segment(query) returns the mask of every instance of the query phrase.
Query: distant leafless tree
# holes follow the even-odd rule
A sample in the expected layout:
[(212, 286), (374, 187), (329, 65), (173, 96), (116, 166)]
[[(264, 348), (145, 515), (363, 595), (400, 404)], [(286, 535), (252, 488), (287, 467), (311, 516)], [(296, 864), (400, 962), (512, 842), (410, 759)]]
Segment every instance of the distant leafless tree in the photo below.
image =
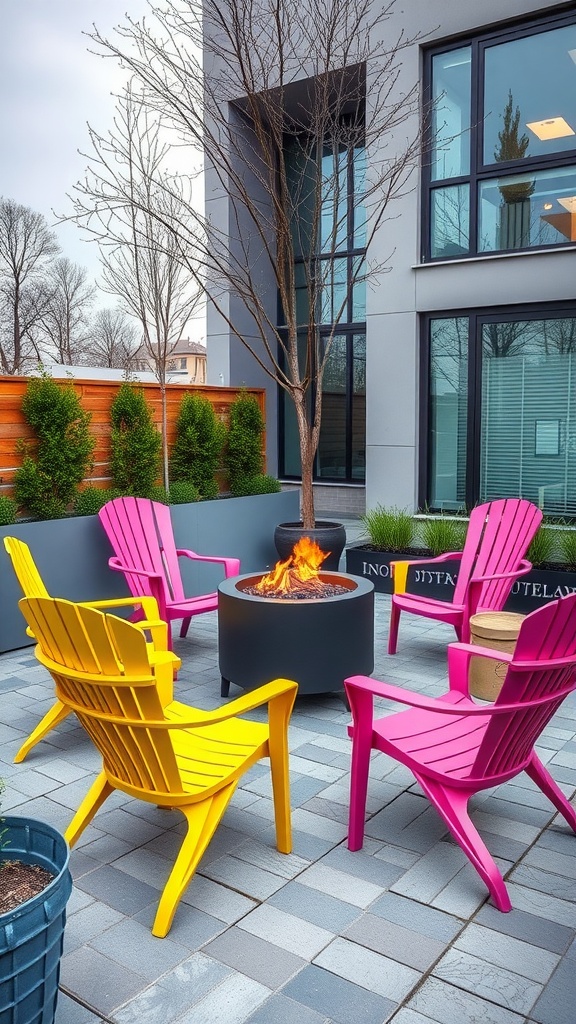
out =
[(35, 330), (44, 311), (49, 293), (45, 283), (45, 274), (48, 263), (60, 252), (55, 236), (42, 215), (10, 199), (0, 198), (0, 370), (6, 374), (17, 374), (22, 372), (39, 358), (35, 337)]
[(89, 331), (89, 343), (87, 347), (88, 365), (117, 368), (129, 371), (135, 368), (135, 355), (139, 345), (136, 328), (122, 309), (107, 307), (96, 310), (92, 318)]
[(95, 288), (87, 282), (88, 270), (63, 257), (54, 261), (47, 272), (47, 282), (48, 296), (40, 321), (45, 352), (64, 365), (72, 365), (84, 362), (89, 335), (88, 329), (91, 308), (94, 300)]
[[(139, 23), (128, 16), (113, 38), (104, 38), (97, 30), (91, 35), (103, 56), (116, 58), (135, 76), (149, 112), (162, 118), (180, 142), (203, 151), (215, 195), (227, 201), (226, 216), (217, 222), (189, 204), (184, 178), (158, 177), (156, 169), (148, 168), (171, 201), (158, 205), (158, 189), (151, 190), (163, 223), (171, 229), (182, 262), (201, 285), (232, 333), (237, 333), (228, 297), (238, 296), (248, 312), (248, 329), (239, 338), (260, 366), (293, 400), (299, 433), (302, 474), (302, 512), (305, 527), (314, 525), (313, 468), (320, 435), (323, 378), (335, 334), (355, 282), (380, 269), (363, 254), (390, 212), (391, 203), (415, 185), (411, 175), (420, 150), (419, 130), (410, 136), (405, 125), (418, 110), (417, 84), (402, 83), (402, 51), (415, 43), (395, 23), (394, 0), (269, 0), (166, 0)], [(344, 224), (352, 204), (357, 220), (366, 220), (365, 237), (348, 282), (337, 296), (331, 284)], [(361, 188), (349, 196), (340, 154), (363, 149), (368, 153), (368, 170)], [(130, 183), (121, 196), (117, 190), (99, 196), (117, 215), (120, 204), (129, 210), (136, 202)], [(298, 151), (289, 174), (284, 157), (286, 136), (291, 136)], [(319, 328), (329, 300), (333, 331), (321, 340)], [(143, 212), (148, 211), (146, 194), (136, 197)], [(307, 293), (306, 313), (296, 298)], [(285, 323), (278, 325), (277, 297)]]
[(166, 381), (168, 359), (199, 301), (199, 288), (182, 259), (180, 238), (174, 227), (179, 223), (186, 232), (191, 232), (189, 210), (167, 183), (169, 179), (163, 169), (169, 149), (161, 136), (161, 119), (152, 115), (129, 85), (118, 101), (113, 130), (103, 137), (90, 127), (91, 152), (87, 155), (90, 162), (85, 178), (75, 187), (75, 221), (94, 234), (100, 242), (103, 289), (118, 298), (121, 308), (138, 322), (142, 331), (142, 346), (160, 384), (162, 411), (163, 463), (164, 484), (168, 488)]

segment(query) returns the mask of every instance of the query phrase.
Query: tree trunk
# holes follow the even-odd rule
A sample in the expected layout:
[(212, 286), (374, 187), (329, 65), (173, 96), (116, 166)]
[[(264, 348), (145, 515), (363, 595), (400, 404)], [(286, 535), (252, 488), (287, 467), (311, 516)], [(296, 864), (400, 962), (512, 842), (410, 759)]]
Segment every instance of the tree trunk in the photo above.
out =
[(165, 381), (160, 381), (161, 403), (161, 424), (162, 446), (163, 482), (166, 492), (169, 493), (169, 473), (168, 452), (167, 429), (167, 402), (166, 385)]

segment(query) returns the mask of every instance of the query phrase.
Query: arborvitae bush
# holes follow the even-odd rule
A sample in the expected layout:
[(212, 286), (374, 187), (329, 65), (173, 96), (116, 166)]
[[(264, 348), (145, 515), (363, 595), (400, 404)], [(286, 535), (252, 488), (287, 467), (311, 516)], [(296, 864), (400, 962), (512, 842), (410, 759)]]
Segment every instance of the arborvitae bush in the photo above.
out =
[(242, 391), (230, 406), (230, 420), (225, 455), (225, 463), (228, 470), (230, 488), (233, 495), (238, 496), (269, 492), (280, 489), (279, 482), (271, 483), (274, 479), (263, 474), (264, 464), (263, 444), (265, 424), (260, 408), (255, 397)]
[(162, 485), (155, 486), (152, 490), (150, 497), (154, 501), (169, 505), (190, 503), (200, 501), (201, 497), (196, 487), (192, 484), (186, 481), (174, 481), (170, 483), (169, 491)]
[(38, 519), (62, 518), (77, 494), (78, 487), (90, 469), (94, 442), (89, 430), (91, 415), (82, 409), (79, 397), (71, 384), (59, 384), (45, 373), (38, 378), (31, 378), (22, 402), (24, 416), (36, 434), (36, 442), (20, 442), (20, 449), (24, 454), (22, 465), (15, 474), (15, 496), (17, 504)]
[(171, 480), (178, 482), (187, 482), (193, 485), (203, 499), (216, 498), (218, 494), (218, 486), (215, 475), (220, 463), (220, 459), (226, 436), (226, 428), (217, 418), (212, 404), (205, 396), (194, 394), (183, 396), (176, 425), (176, 437), (171, 456)]
[(73, 510), (75, 516), (81, 516), (96, 515), (107, 502), (112, 500), (120, 495), (119, 491), (113, 488), (97, 488), (93, 486), (89, 486), (78, 494), (75, 500)]
[(143, 390), (125, 381), (121, 386), (111, 406), (111, 450), (110, 471), (114, 486), (123, 494), (141, 497), (149, 497), (160, 473), (161, 435), (153, 423), (151, 411), (145, 399)]
[(12, 525), (16, 522), (17, 512), (17, 506), (15, 501), (11, 498), (5, 495), (0, 495), (0, 526)]

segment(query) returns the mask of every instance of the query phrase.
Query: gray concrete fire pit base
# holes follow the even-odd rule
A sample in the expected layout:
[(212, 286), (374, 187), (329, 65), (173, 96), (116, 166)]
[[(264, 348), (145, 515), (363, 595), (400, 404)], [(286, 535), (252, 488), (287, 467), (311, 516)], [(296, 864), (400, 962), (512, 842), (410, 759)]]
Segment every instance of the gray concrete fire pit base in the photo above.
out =
[(250, 574), (226, 580), (219, 585), (218, 622), (219, 666), (222, 679), (222, 696), (228, 696), (230, 681), (249, 691), (278, 677), (295, 680), (299, 686), (299, 694), (313, 694), (343, 690), (343, 681), (348, 675), (372, 673), (374, 666), (374, 587), (372, 582), (362, 578), (334, 572), (325, 572), (319, 574), (322, 581), (347, 587), (346, 594), (320, 599), (276, 599), (246, 594), (245, 589), (259, 582), (262, 574)]

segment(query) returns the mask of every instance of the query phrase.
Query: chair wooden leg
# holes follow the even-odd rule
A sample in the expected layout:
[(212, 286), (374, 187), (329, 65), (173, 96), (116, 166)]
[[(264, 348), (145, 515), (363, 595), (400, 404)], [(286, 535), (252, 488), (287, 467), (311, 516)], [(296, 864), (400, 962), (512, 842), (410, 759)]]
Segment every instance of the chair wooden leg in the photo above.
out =
[(152, 929), (152, 934), (161, 938), (165, 937), (169, 930), (179, 902), (195, 871), (223, 815), (236, 787), (237, 779), (233, 782), (209, 798), (197, 804), (179, 807), (187, 821), (188, 829), (173, 867), (160, 898)]
[(550, 800), (559, 812), (565, 819), (575, 833), (576, 831), (576, 812), (535, 753), (533, 753), (531, 761), (526, 769), (526, 773)]
[(67, 717), (70, 712), (70, 708), (63, 704), (61, 701), (57, 701), (47, 713), (19, 749), (14, 759), (14, 763), (19, 763), (24, 760), (29, 751), (41, 740), (56, 726)]
[(191, 620), (191, 615), (182, 620), (180, 632), (180, 637), (184, 639), (187, 635)]
[(401, 611), (395, 604), (392, 597), (389, 632), (388, 649), (388, 655), (394, 655), (397, 651), (397, 646), (399, 623)]
[(109, 783), (103, 770), (96, 779), (81, 803), (65, 833), (65, 837), (71, 847), (72, 847), (110, 794), (114, 791), (114, 787)]
[(464, 790), (451, 789), (415, 773), (417, 780), (455, 839), (469, 859), (488, 888), (497, 908), (503, 912), (511, 912), (512, 906), (502, 875), (469, 816), (467, 809), (470, 793)]

